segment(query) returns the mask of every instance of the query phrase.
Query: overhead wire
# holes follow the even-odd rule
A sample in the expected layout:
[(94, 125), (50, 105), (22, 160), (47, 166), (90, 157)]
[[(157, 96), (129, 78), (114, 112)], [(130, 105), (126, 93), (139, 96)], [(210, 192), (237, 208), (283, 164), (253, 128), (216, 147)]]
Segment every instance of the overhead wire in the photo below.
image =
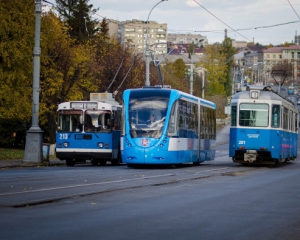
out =
[(234, 29), (227, 24), (219, 18), (212, 13), (202, 5), (198, 2), (196, 0), (192, 0), (206, 11), (209, 13), (225, 25), (231, 29), (239, 35), (251, 42), (251, 40), (244, 36)]
[(290, 5), (295, 13), (299, 19), (300, 19), (300, 18), (296, 11), (292, 5), (289, 0), (287, 0)]
[[(220, 21), (225, 25), (231, 29), (232, 30), (228, 30), (228, 32), (235, 32), (244, 38), (251, 42), (251, 40), (243, 36), (242, 34), (238, 33), (238, 31), (244, 31), (262, 29), (267, 28), (271, 28), (285, 25), (299, 23), (300, 21), (300, 20), (299, 20), (282, 23), (275, 24), (271, 25), (262, 26), (246, 28), (234, 29), (232, 28), (220, 19), (195, 0), (194, 1), (194, 2), (207, 11), (213, 16)], [(170, 32), (181, 32), (192, 33), (211, 33), (222, 34), (224, 33), (224, 29), (220, 30), (185, 30), (169, 29)], [(97, 13), (92, 14), (96, 15), (103, 19), (106, 19), (107, 22), (110, 22), (115, 24), (119, 26), (121, 26), (125, 23), (122, 23), (116, 20), (111, 19), (107, 19), (107, 18)], [(41, 0), (43, 1), (54, 6), (56, 5), (46, 0)], [(298, 17), (300, 19), (299, 15), (296, 12), (291, 4), (290, 4), (293, 9)], [(93, 19), (97, 19), (99, 18), (95, 18)], [(132, 26), (136, 26), (134, 25), (132, 24)], [(131, 26), (130, 23), (129, 26)]]

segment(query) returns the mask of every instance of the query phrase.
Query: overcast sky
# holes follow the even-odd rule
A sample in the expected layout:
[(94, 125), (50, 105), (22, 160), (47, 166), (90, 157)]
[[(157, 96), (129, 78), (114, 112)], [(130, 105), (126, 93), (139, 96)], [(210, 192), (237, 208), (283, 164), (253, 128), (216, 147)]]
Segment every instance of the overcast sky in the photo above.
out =
[[(151, 12), (149, 20), (168, 24), (168, 33), (189, 33), (200, 34), (207, 37), (209, 43), (222, 42), (224, 38), (224, 30), (228, 29), (228, 37), (236, 40), (249, 42), (252, 41), (266, 45), (271, 43), (275, 45), (287, 41), (292, 42), (296, 33), (300, 36), (300, 0), (170, 0), (159, 3)], [(100, 20), (104, 17), (121, 21), (136, 19), (146, 21), (151, 10), (160, 0), (89, 0), (90, 4), (99, 9), (97, 13), (94, 17)]]

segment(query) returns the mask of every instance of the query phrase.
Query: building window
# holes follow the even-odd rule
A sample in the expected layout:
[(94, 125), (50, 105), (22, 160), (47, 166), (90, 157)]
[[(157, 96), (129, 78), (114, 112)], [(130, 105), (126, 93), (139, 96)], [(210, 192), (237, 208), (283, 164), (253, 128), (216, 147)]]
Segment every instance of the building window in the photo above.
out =
[(268, 54), (267, 53), (266, 58), (270, 58), (270, 55)]
[(276, 58), (276, 54), (273, 54), (273, 58)]
[(294, 59), (294, 52), (291, 52), (291, 58)]
[(282, 55), (280, 53), (279, 58), (282, 59)]
[(285, 59), (288, 59), (288, 52), (285, 52)]
[(297, 58), (300, 59), (300, 52), (297, 52)]

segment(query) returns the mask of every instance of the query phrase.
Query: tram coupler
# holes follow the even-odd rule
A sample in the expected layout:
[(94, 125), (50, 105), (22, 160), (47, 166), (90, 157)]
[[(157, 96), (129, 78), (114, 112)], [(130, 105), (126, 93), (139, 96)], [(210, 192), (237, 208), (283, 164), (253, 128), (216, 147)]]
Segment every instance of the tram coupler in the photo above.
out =
[(244, 152), (244, 161), (252, 163), (253, 162), (257, 160), (257, 155), (258, 155), (256, 150), (247, 150), (245, 154)]

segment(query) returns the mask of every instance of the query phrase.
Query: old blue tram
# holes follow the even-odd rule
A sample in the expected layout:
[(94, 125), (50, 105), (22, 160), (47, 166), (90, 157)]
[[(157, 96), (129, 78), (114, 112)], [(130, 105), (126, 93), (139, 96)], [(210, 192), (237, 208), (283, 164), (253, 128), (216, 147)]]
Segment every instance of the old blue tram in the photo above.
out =
[(121, 110), (122, 106), (114, 100), (111, 93), (90, 93), (90, 101), (75, 101), (60, 103), (57, 110), (58, 116), (57, 121), (56, 144), (56, 156), (61, 160), (66, 160), (67, 166), (72, 166), (76, 163), (81, 162), (91, 161), (93, 165), (105, 165), (108, 160), (114, 165), (121, 163), (120, 148), (120, 138)]
[(229, 150), (229, 155), (235, 163), (248, 164), (274, 164), (295, 159), (297, 155), (298, 133), (298, 111), (293, 102), (279, 94), (269, 86), (248, 86), (246, 91), (239, 92), (232, 96), (231, 105), (231, 120)]
[[(192, 163), (196, 165), (204, 161), (214, 160), (215, 155), (216, 135), (216, 104), (214, 103), (174, 89), (158, 87), (146, 87), (138, 89), (129, 89), (123, 92), (123, 102), (122, 117), (123, 121), (121, 133), (121, 149), (122, 161), (130, 165), (139, 164), (171, 164), (175, 165), (185, 163)], [(149, 121), (150, 118), (155, 118), (154, 122)]]

